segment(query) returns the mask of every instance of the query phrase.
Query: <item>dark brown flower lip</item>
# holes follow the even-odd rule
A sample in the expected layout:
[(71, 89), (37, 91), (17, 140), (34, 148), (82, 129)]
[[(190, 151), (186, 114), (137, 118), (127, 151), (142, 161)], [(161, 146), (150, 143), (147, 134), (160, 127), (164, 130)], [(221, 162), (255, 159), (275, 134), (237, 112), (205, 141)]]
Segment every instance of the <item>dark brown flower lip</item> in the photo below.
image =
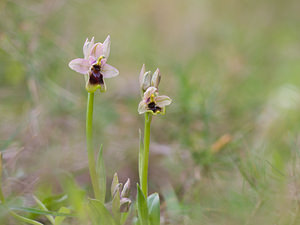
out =
[(103, 75), (101, 72), (101, 67), (102, 66), (95, 64), (91, 67), (89, 75), (89, 83), (93, 85), (100, 84), (100, 85), (104, 84)]
[(154, 113), (158, 111), (160, 111), (161, 113), (162, 109), (163, 108), (158, 107), (155, 103), (156, 102), (150, 102), (148, 105), (148, 109), (154, 112)]
[(98, 73), (101, 69), (101, 66), (97, 64), (93, 64), (91, 68), (91, 70), (98, 71)]

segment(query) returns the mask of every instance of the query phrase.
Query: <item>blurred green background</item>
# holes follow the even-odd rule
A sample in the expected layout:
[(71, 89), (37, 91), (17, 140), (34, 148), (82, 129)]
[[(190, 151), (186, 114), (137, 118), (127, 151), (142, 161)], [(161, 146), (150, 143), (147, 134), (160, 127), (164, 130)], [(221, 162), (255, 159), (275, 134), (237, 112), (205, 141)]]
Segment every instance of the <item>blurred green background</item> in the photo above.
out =
[[(102, 42), (110, 33), (112, 42), (109, 63), (119, 69), (121, 76), (106, 80), (108, 91), (104, 94), (98, 92), (95, 99), (94, 124), (96, 149), (103, 144), (109, 184), (114, 172), (118, 172), (123, 183), (128, 176), (134, 185), (137, 181), (138, 129), (143, 127), (143, 116), (138, 115), (137, 106), (140, 101), (138, 75), (143, 63), (153, 72), (159, 66), (162, 76), (159, 92), (174, 99), (165, 116), (156, 116), (152, 121), (150, 169), (150, 192), (158, 191), (161, 195), (163, 224), (189, 225), (208, 224), (244, 225), (259, 224), (300, 224), (300, 151), (300, 0), (263, 0), (259, 1), (243, 0), (155, 0), (149, 1), (85, 0), (0, 0), (0, 149), (3, 153), (4, 172), (3, 179), (3, 189), (7, 197), (23, 196), (26, 205), (32, 206), (31, 194), (39, 195), (42, 200), (62, 193), (62, 188), (57, 178), (59, 174), (66, 172), (72, 173), (81, 187), (90, 189), (85, 142), (85, 129), (86, 91), (83, 77), (68, 68), (69, 60), (83, 56), (82, 47), (86, 38), (95, 36), (95, 40)], [(1, 224), (16, 224), (14, 220), (3, 217)], [(135, 199), (135, 191), (133, 187), (131, 198)], [(69, 220), (69, 224), (78, 224)]]

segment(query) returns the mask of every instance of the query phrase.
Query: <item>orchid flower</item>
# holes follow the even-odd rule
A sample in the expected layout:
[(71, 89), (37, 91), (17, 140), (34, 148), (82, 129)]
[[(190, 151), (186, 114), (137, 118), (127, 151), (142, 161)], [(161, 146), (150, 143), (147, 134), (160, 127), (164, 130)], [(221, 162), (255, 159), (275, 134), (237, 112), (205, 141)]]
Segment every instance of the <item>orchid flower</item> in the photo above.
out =
[[(152, 117), (152, 115), (165, 114), (165, 107), (171, 104), (172, 100), (167, 96), (159, 96), (158, 91), (158, 87), (161, 79), (160, 70), (157, 68), (155, 72), (151, 75), (151, 71), (145, 72), (145, 65), (143, 65), (139, 76), (140, 88), (142, 96), (142, 100), (139, 104), (138, 109), (139, 115), (144, 113), (145, 119), (144, 134), (144, 138), (143, 143), (140, 136), (139, 164), (139, 175), (140, 185), (137, 185), (138, 189), (137, 194), (137, 202), (138, 220), (143, 222), (142, 223), (148, 224), (149, 218), (147, 213), (143, 213), (149, 206), (149, 202), (155, 202), (154, 206), (150, 206), (150, 208), (155, 207), (159, 212), (160, 206), (160, 202), (158, 194), (153, 194), (148, 197), (148, 171), (149, 163), (150, 141), (150, 132)], [(157, 219), (155, 224), (160, 224), (160, 215), (158, 211)], [(156, 198), (156, 201), (152, 200), (151, 199), (155, 198)]]
[(139, 114), (142, 114), (146, 112), (150, 112), (154, 115), (156, 115), (160, 113), (163, 114), (165, 114), (165, 106), (170, 105), (172, 101), (168, 96), (163, 96), (165, 95), (160, 96), (158, 95), (157, 88), (155, 87), (149, 87), (144, 94), (142, 101), (139, 103), (138, 110)]
[(74, 59), (69, 63), (69, 67), (73, 70), (84, 75), (85, 75), (86, 87), (87, 91), (93, 93), (99, 88), (101, 92), (105, 92), (106, 88), (104, 78), (110, 78), (119, 75), (119, 71), (112, 66), (106, 63), (109, 56), (110, 50), (110, 36), (108, 35), (103, 44), (99, 42), (94, 44), (94, 36), (90, 42), (87, 38), (84, 44), (83, 49), (84, 58), (80, 58)]

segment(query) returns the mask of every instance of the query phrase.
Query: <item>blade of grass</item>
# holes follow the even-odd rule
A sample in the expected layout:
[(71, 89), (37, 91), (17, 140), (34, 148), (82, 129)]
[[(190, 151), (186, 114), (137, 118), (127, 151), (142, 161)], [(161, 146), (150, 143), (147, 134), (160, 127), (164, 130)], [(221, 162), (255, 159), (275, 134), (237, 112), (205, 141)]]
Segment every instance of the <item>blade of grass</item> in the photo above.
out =
[[(35, 201), (42, 210), (49, 212), (49, 211), (45, 205), (35, 196), (33, 194), (33, 197)], [(55, 224), (55, 220), (53, 216), (51, 215), (45, 215), (48, 219), (53, 225)]]
[(26, 223), (34, 225), (45, 225), (37, 221), (29, 219), (25, 217), (19, 215), (11, 211), (10, 214), (15, 218), (21, 222), (24, 223)]
[(27, 212), (35, 214), (44, 215), (61, 216), (71, 217), (75, 217), (75, 215), (70, 214), (60, 213), (52, 211), (46, 211), (33, 208), (25, 207), (10, 207), (10, 210), (14, 210), (19, 211)]

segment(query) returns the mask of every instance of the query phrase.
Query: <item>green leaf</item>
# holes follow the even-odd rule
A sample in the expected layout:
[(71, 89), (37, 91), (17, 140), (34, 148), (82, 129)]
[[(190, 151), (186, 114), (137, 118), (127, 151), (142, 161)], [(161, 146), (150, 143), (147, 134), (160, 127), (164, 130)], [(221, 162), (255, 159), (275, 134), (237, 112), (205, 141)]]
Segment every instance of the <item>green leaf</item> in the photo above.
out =
[(18, 220), (23, 223), (26, 223), (34, 225), (43, 225), (43, 224), (37, 221), (30, 219), (27, 218), (19, 215), (11, 211), (10, 214)]
[(2, 221), (2, 217), (3, 218), (7, 216), (7, 214), (9, 214), (11, 210), (10, 208), (14, 206), (21, 205), (25, 204), (24, 203), (24, 199), (20, 197), (13, 197), (11, 198), (7, 198), (4, 202), (0, 204), (0, 221)]
[[(61, 225), (65, 218), (65, 216), (56, 216), (55, 219), (54, 225)], [(59, 213), (69, 214), (71, 211), (70, 209), (65, 207), (61, 207), (59, 210)]]
[(154, 193), (148, 197), (147, 202), (149, 217), (150, 225), (160, 225), (160, 199), (158, 193)]
[[(45, 211), (49, 212), (49, 211), (45, 205), (35, 196), (33, 196), (34, 199), (41, 209)], [(55, 221), (53, 216), (51, 215), (45, 215), (51, 223), (52, 224), (54, 225)]]
[(72, 174), (65, 172), (64, 172), (60, 178), (61, 184), (61, 186), (68, 197), (67, 200), (68, 201), (67, 204), (72, 206), (72, 208), (76, 213), (76, 215), (80, 215), (80, 217), (84, 215), (84, 204), (86, 200), (86, 194), (85, 190), (81, 189), (81, 188), (77, 183)]
[(68, 196), (67, 194), (62, 194), (54, 195), (50, 194), (52, 195), (47, 195), (47, 197), (43, 198), (43, 203), (49, 208), (58, 208), (62, 207), (62, 206), (67, 204)]
[(133, 220), (133, 225), (141, 225), (139, 219), (136, 217), (134, 217)]
[(138, 214), (139, 220), (141, 225), (148, 225), (148, 219), (149, 221), (148, 214), (148, 209), (146, 200), (144, 195), (138, 184), (137, 185), (137, 202)]
[(98, 180), (98, 182), (100, 193), (100, 198), (99, 200), (103, 203), (105, 203), (106, 189), (106, 174), (104, 162), (103, 157), (103, 145), (101, 145), (98, 154), (96, 165), (96, 172)]
[(35, 214), (44, 215), (61, 216), (74, 217), (74, 215), (69, 214), (61, 213), (50, 211), (46, 211), (33, 208), (23, 207), (16, 207), (12, 206), (14, 207), (10, 207), (10, 210), (14, 210), (27, 212)]
[(93, 225), (117, 225), (112, 216), (101, 201), (94, 199), (89, 199), (89, 203), (88, 201), (89, 207), (90, 210), (89, 210)]
[(124, 213), (121, 213), (121, 217), (120, 222), (121, 225), (125, 224), (126, 220), (127, 220), (128, 216), (130, 213), (130, 208), (129, 211)]
[(178, 199), (174, 190), (170, 185), (168, 188), (164, 189), (163, 194), (165, 200), (167, 213), (173, 217), (176, 218), (180, 218), (183, 212), (182, 210), (183, 210), (181, 205)]
[(121, 184), (118, 184), (116, 187), (116, 191), (113, 197), (112, 202), (112, 212), (115, 219), (119, 224), (119, 222), (121, 217), (120, 206), (120, 188), (119, 188)]

